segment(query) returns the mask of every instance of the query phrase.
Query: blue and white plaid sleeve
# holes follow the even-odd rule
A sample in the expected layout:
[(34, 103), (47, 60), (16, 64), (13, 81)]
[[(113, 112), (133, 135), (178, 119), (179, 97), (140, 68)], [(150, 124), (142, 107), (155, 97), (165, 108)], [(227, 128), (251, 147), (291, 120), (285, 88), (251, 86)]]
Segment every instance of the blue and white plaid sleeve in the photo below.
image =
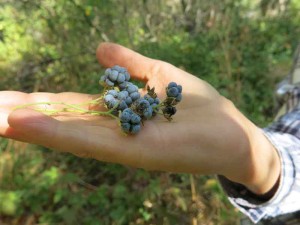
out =
[(231, 203), (247, 216), (255, 223), (263, 219), (273, 218), (282, 215), (300, 210), (300, 103), (300, 87), (294, 87), (289, 90), (289, 95), (287, 113), (282, 116), (276, 121), (268, 127), (262, 130), (265, 135), (274, 146), (279, 154), (281, 162), (281, 173), (279, 183), (277, 190), (271, 199), (265, 200), (259, 199), (242, 185), (231, 181), (222, 176), (219, 176), (219, 180)]

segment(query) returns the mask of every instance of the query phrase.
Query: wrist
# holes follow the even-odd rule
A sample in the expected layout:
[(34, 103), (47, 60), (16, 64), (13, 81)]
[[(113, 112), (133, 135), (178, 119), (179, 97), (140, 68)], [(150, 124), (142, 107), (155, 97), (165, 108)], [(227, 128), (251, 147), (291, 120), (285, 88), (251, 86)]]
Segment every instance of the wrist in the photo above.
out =
[(279, 156), (276, 149), (274, 147), (269, 141), (263, 133), (261, 129), (255, 127), (251, 133), (250, 139), (252, 143), (249, 150), (251, 155), (252, 155), (251, 160), (251, 164), (253, 165), (250, 170), (249, 176), (248, 176), (243, 183), (248, 189), (254, 193), (259, 195), (263, 195), (267, 193), (271, 190), (274, 191), (274, 188), (279, 181), (281, 170), (281, 165)]
[(254, 194), (261, 195), (267, 193), (271, 190), (274, 191), (274, 187), (278, 184), (278, 180), (280, 175), (280, 159), (276, 150), (263, 133), (261, 129), (256, 126), (249, 120), (239, 112), (231, 102), (227, 100), (230, 104), (227, 104), (226, 110), (228, 115), (238, 123), (240, 127), (240, 132), (236, 132), (237, 138), (235, 139), (239, 140), (239, 149), (236, 150), (236, 157), (239, 162), (236, 162), (237, 167), (229, 167), (232, 168), (222, 174), (232, 181), (242, 184)]

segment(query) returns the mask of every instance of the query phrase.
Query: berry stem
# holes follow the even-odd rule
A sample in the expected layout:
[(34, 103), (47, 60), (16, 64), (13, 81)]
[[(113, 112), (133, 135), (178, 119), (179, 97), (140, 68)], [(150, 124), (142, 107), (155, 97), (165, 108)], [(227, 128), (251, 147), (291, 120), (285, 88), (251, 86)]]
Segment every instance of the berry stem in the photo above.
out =
[[(80, 108), (79, 106), (74, 104), (69, 104), (62, 102), (40, 102), (36, 103), (31, 103), (18, 106), (12, 109), (15, 110), (25, 108), (27, 108), (31, 106), (46, 105), (60, 105), (67, 106), (59, 110), (52, 109), (48, 109), (36, 108), (34, 110), (45, 113), (48, 115), (51, 115), (63, 112), (83, 113), (86, 114), (94, 115), (99, 116), (109, 116), (115, 119), (119, 119), (117, 116), (113, 115), (114, 110), (118, 107), (118, 104), (114, 107), (108, 111), (103, 112), (103, 111), (88, 110)], [(103, 98), (101, 97), (98, 98), (87, 103), (83, 103), (78, 105), (94, 104), (95, 104)]]
[[(86, 113), (90, 110), (86, 110), (81, 108), (77, 106), (72, 104), (68, 104), (63, 102), (39, 102), (37, 103), (32, 103), (26, 104), (19, 106), (15, 107), (13, 110), (25, 108), (32, 106), (43, 105), (64, 105), (64, 106), (78, 110), (78, 112)], [(45, 111), (47, 110), (46, 108)], [(62, 112), (64, 111), (63, 109)]]
[(103, 98), (103, 96), (101, 96), (97, 98), (89, 101), (78, 104), (78, 106), (90, 105), (94, 105), (100, 103), (100, 100), (104, 99)]

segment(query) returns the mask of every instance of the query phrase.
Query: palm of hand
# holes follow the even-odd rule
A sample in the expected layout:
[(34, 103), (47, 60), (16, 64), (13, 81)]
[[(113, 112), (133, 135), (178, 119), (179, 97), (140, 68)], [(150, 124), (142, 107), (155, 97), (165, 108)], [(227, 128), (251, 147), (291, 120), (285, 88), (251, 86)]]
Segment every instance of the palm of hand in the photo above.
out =
[[(54, 101), (77, 103), (85, 102), (94, 98), (95, 96), (73, 93), (52, 94), (46, 93), (25, 94), (18, 92), (1, 92), (1, 109), (0, 132), (2, 136), (45, 146), (62, 151), (70, 152), (79, 156), (95, 158), (102, 161), (114, 162), (149, 169), (182, 172), (199, 172), (199, 162), (205, 148), (210, 148), (213, 142), (219, 140), (209, 132), (213, 132), (210, 127), (213, 123), (217, 124), (219, 102), (221, 98), (217, 92), (207, 84), (199, 79), (166, 63), (147, 58), (120, 46), (109, 44), (102, 44), (96, 53), (101, 64), (108, 67), (117, 64), (126, 67), (135, 79), (143, 80), (149, 87), (154, 87), (160, 98), (164, 97), (165, 89), (169, 82), (174, 81), (183, 86), (183, 100), (177, 107), (178, 111), (171, 123), (160, 117), (147, 121), (139, 134), (126, 136), (121, 133), (117, 123), (112, 119), (85, 115), (49, 117), (31, 110), (19, 110), (12, 112), (13, 107), (31, 102)], [(203, 165), (203, 172), (210, 172), (209, 166)], [(202, 135), (204, 141), (199, 146), (199, 139)], [(137, 66), (136, 62), (140, 62)]]

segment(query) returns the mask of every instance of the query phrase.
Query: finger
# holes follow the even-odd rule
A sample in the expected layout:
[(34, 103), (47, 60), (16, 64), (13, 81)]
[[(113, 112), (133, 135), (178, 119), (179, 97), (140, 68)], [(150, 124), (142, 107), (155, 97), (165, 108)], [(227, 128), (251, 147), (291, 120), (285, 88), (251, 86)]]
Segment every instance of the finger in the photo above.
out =
[[(41, 113), (28, 109), (21, 109), (13, 112), (9, 115), (8, 119), (8, 123), (10, 127), (7, 132), (6, 135), (10, 134), (14, 135), (14, 138), (22, 138), (24, 141), (45, 146), (51, 148), (65, 152), (78, 152), (78, 150), (85, 152), (88, 148), (92, 148), (92, 143), (88, 143), (89, 137), (90, 132), (86, 132), (86, 126), (81, 124), (64, 122), (55, 119), (55, 118), (47, 116)], [(103, 136), (104, 133), (109, 129), (100, 127), (99, 137)], [(18, 136), (19, 135), (25, 134), (25, 138), (28, 140), (24, 140), (24, 137)], [(93, 126), (89, 127), (92, 129)]]
[(115, 65), (119, 65), (123, 67), (127, 68), (132, 77), (135, 79), (141, 80), (145, 82), (151, 87), (155, 87), (159, 91), (163, 91), (168, 83), (172, 81), (176, 82), (185, 86), (190, 87), (190, 85), (194, 86), (199, 83), (199, 79), (192, 75), (168, 63), (162, 61), (149, 58), (120, 45), (111, 43), (101, 43), (98, 47), (96, 53), (99, 63), (107, 67), (111, 67)]
[(129, 72), (133, 78), (144, 81), (148, 81), (154, 74), (157, 74), (160, 69), (161, 61), (152, 59), (144, 56), (134, 51), (117, 44), (109, 43), (101, 43), (98, 48), (96, 53), (98, 60), (103, 66), (107, 67), (111, 67), (115, 65), (119, 65), (126, 68)]
[[(60, 103), (73, 104), (77, 105), (81, 108), (85, 109), (89, 109), (91, 107), (95, 108), (94, 105), (89, 104), (90, 101), (99, 97), (99, 95), (79, 94), (81, 93), (66, 92), (57, 94), (49, 93), (33, 93), (29, 94), (21, 92), (11, 91), (0, 91), (0, 97), (1, 111), (9, 111), (13, 110), (17, 107), (27, 107), (31, 106), (51, 108), (53, 109), (57, 108), (61, 108), (63, 104), (57, 104)], [(27, 105), (32, 103), (34, 105)], [(35, 106), (34, 103), (38, 103)]]
[[(10, 127), (7, 131), (6, 136), (10, 135), (15, 139), (27, 142), (44, 146), (64, 152), (69, 152), (81, 157), (85, 157), (94, 158), (102, 161), (126, 164), (132, 164), (136, 163), (136, 150), (124, 148), (124, 143), (130, 143), (130, 138), (126, 137), (119, 132), (119, 126), (114, 129), (109, 129), (105, 127), (97, 126), (78, 125), (77, 123), (68, 123), (56, 120), (53, 118), (32, 110), (24, 109), (13, 111), (9, 116), (8, 121)], [(117, 121), (111, 121), (111, 123), (115, 123)]]
[[(97, 98), (97, 95), (92, 95), (75, 93), (69, 92), (57, 94), (49, 93), (35, 93), (29, 94), (20, 92), (12, 91), (2, 91), (0, 94), (0, 135), (4, 135), (4, 133), (9, 126), (7, 122), (8, 115), (19, 106), (26, 108), (26, 104), (37, 103), (55, 102), (57, 103), (62, 102), (60, 103), (79, 104), (79, 108), (87, 109), (100, 110), (104, 110), (104, 107), (100, 104), (96, 106), (95, 105), (83, 104), (81, 103), (87, 103), (93, 99)], [(66, 106), (58, 104), (38, 104), (29, 107), (48, 109), (56, 109), (61, 108)]]
[[(88, 103), (92, 100), (95, 99), (100, 96), (99, 95), (95, 95), (85, 94), (70, 92), (65, 92), (56, 94), (50, 93), (33, 93), (29, 94), (27, 102), (37, 102), (35, 103), (42, 102), (47, 102), (72, 104), (77, 105), (81, 108), (87, 109), (92, 106)], [(61, 104), (50, 104), (52, 108), (56, 108)]]

